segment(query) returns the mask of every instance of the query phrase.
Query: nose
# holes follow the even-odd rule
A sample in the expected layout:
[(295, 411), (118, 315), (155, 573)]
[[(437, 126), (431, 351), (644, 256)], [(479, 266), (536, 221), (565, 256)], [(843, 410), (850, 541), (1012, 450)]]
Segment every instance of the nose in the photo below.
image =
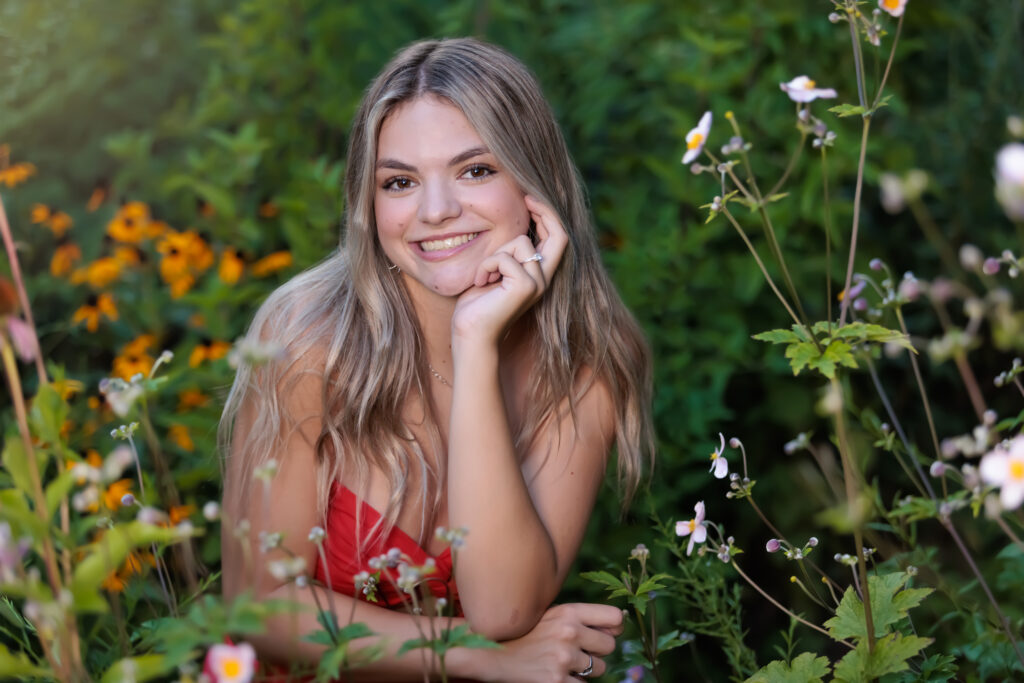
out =
[(446, 221), (459, 216), (461, 212), (461, 204), (456, 196), (455, 189), (445, 182), (441, 181), (424, 182), (417, 214), (417, 218), (423, 223), (431, 225), (441, 225)]

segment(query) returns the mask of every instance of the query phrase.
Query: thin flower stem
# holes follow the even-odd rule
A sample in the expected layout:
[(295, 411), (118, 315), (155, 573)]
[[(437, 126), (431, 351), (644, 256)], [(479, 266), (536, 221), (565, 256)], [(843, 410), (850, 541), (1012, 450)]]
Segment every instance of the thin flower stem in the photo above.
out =
[[(309, 580), (309, 588), (319, 613), (324, 614), (329, 614), (335, 618), (335, 613), (332, 606), (330, 612), (324, 609), (318, 596), (314, 581)], [(325, 617), (325, 628), (332, 641), (335, 646), (339, 645), (338, 635), (334, 629), (335, 619), (329, 617)]]
[(9, 223), (6, 214), (2, 198), (0, 196), (0, 230), (11, 270), (12, 277), (17, 291), (26, 322), (31, 331), (32, 342), (35, 351), (34, 358), (39, 383), (45, 385), (48, 381), (37, 333), (19, 262)]
[(792, 154), (783, 174), (769, 192), (768, 195), (770, 197), (778, 193), (790, 175), (801, 155), (806, 142), (807, 136), (806, 132), (801, 131), (800, 142)]
[[(847, 269), (843, 291), (850, 291), (854, 267), (859, 225), (860, 213), (867, 145), (871, 120), (870, 116), (864, 116), (863, 121), (863, 128), (853, 207), (853, 216)], [(839, 325), (842, 326), (845, 322), (846, 316), (850, 303), (850, 297), (844, 297), (841, 306)]]
[(775, 536), (781, 540), (786, 540), (785, 536), (769, 521), (754, 500), (752, 495), (747, 495), (746, 498), (762, 521), (772, 532)]
[[(941, 459), (941, 451), (935, 425), (925, 387), (917, 360), (915, 351), (908, 350), (908, 355), (910, 359), (915, 378), (924, 408), (935, 452), (936, 459)], [(902, 333), (909, 338), (909, 333), (900, 309), (898, 306), (895, 310), (900, 327)]]
[[(744, 184), (738, 179), (731, 167), (726, 170), (726, 174), (727, 174), (747, 200), (752, 204), (756, 204), (758, 200), (754, 194), (750, 192)], [(723, 164), (709, 150), (705, 149), (705, 153), (711, 160), (715, 164), (717, 173), (717, 167)]]
[[(825, 635), (831, 639), (835, 638), (826, 630), (819, 626), (799, 616), (784, 606), (767, 593), (746, 574), (740, 568), (734, 560), (730, 563), (740, 576), (759, 593), (773, 605), (797, 621)], [(839, 639), (838, 641), (851, 649), (856, 649), (849, 641)]]
[(981, 424), (984, 420), (984, 414), (987, 408), (976, 378), (970, 365), (967, 360), (965, 351), (959, 351), (954, 354), (954, 360), (960, 375), (963, 380), (978, 421)]
[(826, 148), (824, 143), (821, 147), (821, 163), (824, 200), (824, 214), (826, 253), (826, 306), (829, 329), (829, 336), (832, 332), (832, 267), (831, 246), (832, 218), (828, 178)]
[(1000, 527), (1007, 535), (1019, 548), (1024, 549), (1024, 542), (1016, 535), (1003, 518), (1001, 514), (995, 516), (994, 519)]
[(900, 37), (904, 15), (900, 15), (897, 26), (886, 67), (879, 85), (879, 87), (872, 105), (872, 110), (877, 108), (881, 100), (888, 77), (893, 63), (897, 45)]
[[(13, 349), (4, 333), (0, 329), (0, 351), (16, 418), (31, 482), (36, 515), (44, 525), (48, 526), (50, 521), (36, 455), (32, 442), (30, 429), (28, 424), (26, 407)], [(51, 536), (43, 534), (43, 556), (51, 591), (54, 597), (61, 595), (62, 586), (56, 560), (56, 555)]]
[(813, 594), (799, 578), (794, 575), (791, 578), (791, 582), (796, 584), (813, 602), (826, 609), (829, 609), (827, 605), (817, 596)]
[(334, 594), (329, 566), (323, 546), (323, 542), (317, 542), (317, 547), (320, 560), (323, 567), (325, 576), (327, 589), (326, 593), (331, 613), (336, 615), (336, 607), (334, 601), (333, 594)]
[(1018, 377), (1014, 377), (1013, 380), (1014, 384), (1016, 385), (1022, 396), (1024, 396), (1024, 383), (1023, 385)]
[(933, 499), (936, 497), (929, 480), (914, 454), (908, 439), (883, 387), (873, 362), (869, 356), (866, 361), (871, 378), (888, 416), (907, 453), (908, 457), (913, 465), (918, 478), (914, 477), (910, 472), (900, 456), (895, 454), (899, 463), (923, 497), (926, 490), (928, 496)]
[(945, 238), (921, 199), (909, 200), (908, 205), (915, 219), (921, 228), (926, 238), (936, 250), (947, 272), (952, 273), (961, 272), (962, 268)]
[[(728, 209), (723, 205), (722, 211), (739, 234), (754, 257), (756, 262), (770, 287), (787, 311), (795, 323), (799, 326), (803, 326), (803, 324), (797, 316), (775, 284), (759, 255), (747, 236), (745, 232)], [(812, 339), (813, 337), (808, 328), (807, 333)]]
[(1014, 649), (1019, 661), (1024, 667), (1024, 656), (1010, 629), (1009, 620), (1002, 612), (983, 575), (980, 571), (969, 551), (964, 544), (951, 519), (940, 519), (943, 525), (953, 538), (958, 547), (984, 591), (999, 618), (1003, 630)]
[(849, 25), (854, 56), (854, 60), (856, 72), (856, 80), (858, 91), (858, 98), (860, 106), (866, 110), (868, 105), (866, 99), (866, 89), (862, 53), (859, 38), (858, 28), (853, 16), (857, 11), (857, 4), (856, 0), (847, 0), (847, 5), (848, 11), (851, 15)]
[[(847, 506), (852, 513), (857, 502), (858, 492), (857, 488), (861, 483), (859, 473), (854, 467), (843, 412), (845, 405), (841, 405), (835, 416), (838, 447), (843, 468), (843, 474), (846, 487)], [(863, 530), (861, 521), (857, 520), (854, 526), (854, 537), (857, 561), (857, 569), (861, 579), (868, 648), (869, 654), (875, 650), (875, 636), (871, 600), (863, 549)], [(841, 388), (838, 381), (834, 377), (831, 381), (831, 388), (841, 396)]]

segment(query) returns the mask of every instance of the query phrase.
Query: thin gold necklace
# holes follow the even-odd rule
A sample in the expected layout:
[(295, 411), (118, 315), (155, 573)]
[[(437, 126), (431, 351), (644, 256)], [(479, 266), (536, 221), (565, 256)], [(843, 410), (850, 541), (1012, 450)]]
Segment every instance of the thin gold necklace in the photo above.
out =
[(439, 380), (443, 385), (451, 387), (450, 382), (434, 369), (432, 365), (428, 361), (428, 367), (433, 376)]

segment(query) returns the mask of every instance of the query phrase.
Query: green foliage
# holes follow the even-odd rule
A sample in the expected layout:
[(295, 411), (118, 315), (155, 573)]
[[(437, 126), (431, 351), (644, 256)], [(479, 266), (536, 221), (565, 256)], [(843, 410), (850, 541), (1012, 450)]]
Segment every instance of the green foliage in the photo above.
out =
[[(908, 611), (919, 604), (933, 590), (925, 588), (903, 588), (909, 577), (905, 572), (868, 576), (869, 591), (871, 598), (872, 618), (876, 638), (888, 633), (890, 627), (907, 617)], [(839, 639), (853, 638), (866, 639), (867, 634), (864, 605), (854, 589), (851, 587), (846, 590), (833, 618), (825, 622), (826, 627), (834, 638)]]
[(931, 639), (897, 633), (893, 633), (875, 641), (873, 650), (869, 651), (867, 640), (861, 640), (855, 650), (849, 651), (834, 667), (834, 680), (841, 683), (854, 683), (873, 680), (885, 675), (906, 670), (909, 666), (908, 660), (916, 655), (933, 640)]
[(785, 356), (789, 360), (795, 376), (805, 367), (820, 371), (826, 378), (834, 379), (838, 365), (854, 369), (858, 368), (853, 347), (870, 343), (881, 344), (894, 344), (913, 351), (913, 347), (906, 335), (872, 323), (854, 322), (839, 326), (825, 320), (813, 324), (810, 335), (804, 326), (794, 324), (791, 330), (777, 329), (753, 335), (756, 340), (786, 345)]
[(821, 683), (824, 677), (831, 671), (831, 667), (826, 657), (817, 656), (811, 653), (806, 652), (797, 656), (789, 663), (778, 661), (772, 662), (747, 679), (745, 683)]

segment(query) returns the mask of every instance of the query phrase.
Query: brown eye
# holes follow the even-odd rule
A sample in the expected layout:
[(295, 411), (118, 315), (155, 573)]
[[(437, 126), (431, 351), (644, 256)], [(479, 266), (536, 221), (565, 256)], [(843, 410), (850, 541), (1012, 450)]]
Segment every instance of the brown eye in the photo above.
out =
[(473, 179), (483, 179), (493, 174), (495, 170), (483, 165), (473, 165), (465, 171), (464, 176)]
[(391, 178), (384, 182), (382, 188), (386, 191), (391, 191), (396, 192), (408, 189), (412, 186), (412, 182), (410, 178), (401, 176), (399, 177)]

